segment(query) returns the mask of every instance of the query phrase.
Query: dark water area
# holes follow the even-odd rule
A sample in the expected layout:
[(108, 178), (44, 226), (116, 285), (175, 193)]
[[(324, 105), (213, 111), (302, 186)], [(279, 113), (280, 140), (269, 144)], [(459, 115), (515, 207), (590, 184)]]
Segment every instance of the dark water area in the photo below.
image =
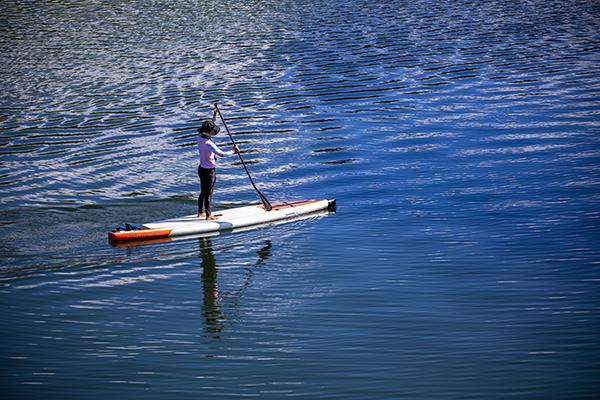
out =
[[(596, 399), (600, 390), (600, 121), (600, 4), (594, 1), (331, 1), (75, 2), (0, 2), (0, 310), (0, 386), (5, 399), (187, 398), (474, 399)], [(107, 243), (107, 231), (121, 222), (144, 222), (195, 213), (197, 192), (195, 127), (210, 115), (213, 102), (218, 102), (258, 185), (271, 201), (305, 198), (337, 198), (337, 213), (228, 235), (118, 248)], [(220, 163), (215, 201), (218, 209), (258, 202), (238, 160), (226, 157)], [(227, 145), (227, 136), (219, 135), (216, 143)]]

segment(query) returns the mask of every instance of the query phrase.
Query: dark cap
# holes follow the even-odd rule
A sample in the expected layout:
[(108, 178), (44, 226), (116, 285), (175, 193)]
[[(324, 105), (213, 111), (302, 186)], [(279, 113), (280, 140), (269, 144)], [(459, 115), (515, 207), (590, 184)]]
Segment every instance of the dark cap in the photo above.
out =
[(202, 124), (200, 128), (198, 128), (198, 132), (207, 136), (212, 136), (217, 135), (220, 131), (220, 127), (216, 125), (213, 121), (209, 120), (207, 120), (202, 122)]

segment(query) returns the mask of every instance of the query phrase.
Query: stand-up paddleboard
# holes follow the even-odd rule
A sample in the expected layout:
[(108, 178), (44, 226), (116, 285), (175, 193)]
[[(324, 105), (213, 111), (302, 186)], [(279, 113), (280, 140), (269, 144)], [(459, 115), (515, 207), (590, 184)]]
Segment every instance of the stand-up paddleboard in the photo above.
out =
[(261, 224), (209, 232), (159, 238), (144, 239), (124, 241), (110, 241), (111, 245), (120, 248), (130, 248), (133, 246), (137, 246), (188, 240), (209, 237), (213, 237), (240, 233), (264, 227), (272, 227), (277, 225), (290, 223), (310, 219), (318, 219), (316, 218), (327, 216), (335, 212), (335, 207), (332, 208), (324, 209), (309, 213), (293, 217)]
[(335, 199), (323, 200), (301, 200), (272, 203), (272, 211), (267, 211), (262, 204), (229, 209), (214, 213), (218, 220), (206, 220), (195, 215), (191, 215), (149, 223), (143, 224), (140, 229), (130, 230), (115, 230), (108, 233), (109, 242), (122, 242), (142, 240), (148, 240), (181, 236), (215, 232), (263, 224), (288, 219), (292, 219), (299, 216), (316, 212), (320, 210), (335, 208)]

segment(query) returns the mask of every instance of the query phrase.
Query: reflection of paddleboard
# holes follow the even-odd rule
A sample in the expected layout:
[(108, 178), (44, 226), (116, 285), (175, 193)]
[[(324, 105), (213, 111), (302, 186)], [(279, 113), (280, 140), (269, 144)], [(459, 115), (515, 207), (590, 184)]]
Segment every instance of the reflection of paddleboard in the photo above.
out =
[(331, 209), (335, 207), (335, 199), (328, 200), (301, 200), (273, 203), (272, 211), (266, 211), (262, 205), (257, 205), (228, 209), (213, 214), (218, 220), (208, 220), (197, 218), (196, 215), (192, 215), (143, 224), (140, 230), (125, 230), (109, 232), (108, 237), (110, 242), (120, 242), (155, 239), (215, 232), (256, 225), (293, 218), (325, 209)]

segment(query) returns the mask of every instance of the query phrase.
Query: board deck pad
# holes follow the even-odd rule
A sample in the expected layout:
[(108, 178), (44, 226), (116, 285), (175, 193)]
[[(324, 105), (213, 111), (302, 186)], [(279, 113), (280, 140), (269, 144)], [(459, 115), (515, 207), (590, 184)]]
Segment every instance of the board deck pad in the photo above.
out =
[(302, 200), (284, 201), (272, 203), (273, 210), (267, 212), (263, 205), (253, 205), (223, 210), (213, 213), (217, 220), (208, 220), (201, 218), (197, 218), (196, 214), (174, 218), (143, 224), (141, 229), (126, 231), (110, 231), (108, 237), (110, 242), (121, 242), (158, 239), (228, 230), (288, 219), (326, 209), (335, 208), (335, 199), (325, 199), (323, 200)]

